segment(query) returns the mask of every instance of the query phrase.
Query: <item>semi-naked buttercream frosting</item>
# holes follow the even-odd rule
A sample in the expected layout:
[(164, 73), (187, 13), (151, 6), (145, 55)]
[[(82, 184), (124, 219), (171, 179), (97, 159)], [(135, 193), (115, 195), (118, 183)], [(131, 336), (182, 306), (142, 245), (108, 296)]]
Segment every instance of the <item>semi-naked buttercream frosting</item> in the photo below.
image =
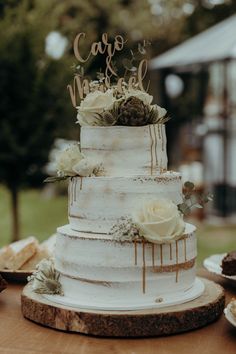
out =
[(195, 270), (196, 248), (195, 227), (186, 223), (186, 228), (182, 238), (167, 244), (156, 244), (140, 241), (118, 241), (107, 235), (98, 235), (72, 231), (69, 225), (58, 228), (58, 232), (56, 252), (56, 268), (61, 273), (60, 280), (65, 296), (79, 299), (83, 303), (88, 303), (99, 305), (103, 304), (118, 306), (132, 305), (132, 301), (139, 303), (150, 301), (154, 303), (159, 299), (174, 292), (183, 292), (191, 288), (195, 279)]
[(177, 205), (182, 203), (182, 191), (181, 174), (167, 170), (166, 141), (165, 128), (163, 124), (151, 125), (136, 127), (119, 126), (103, 127), (86, 126), (81, 128), (81, 151), (87, 157), (103, 165), (102, 175), (87, 177), (70, 177), (68, 190), (69, 194), (68, 208), (69, 224), (58, 229), (55, 256), (55, 268), (60, 274), (60, 279), (65, 297), (78, 302), (78, 306), (88, 307), (93, 306), (104, 309), (109, 308), (132, 308), (134, 303), (140, 308), (163, 301), (174, 294), (178, 294), (179, 301), (188, 301), (187, 294), (195, 285), (195, 262), (197, 254), (195, 232), (195, 227), (189, 224), (185, 224), (185, 229), (182, 236), (167, 243), (155, 244), (143, 239), (118, 240), (111, 232), (113, 226), (122, 218), (131, 218), (134, 211), (140, 206), (151, 200), (167, 199)]
[(81, 128), (81, 141), (80, 139), (81, 150), (87, 157), (102, 163), (104, 167), (106, 176), (122, 176), (145, 175), (152, 175), (167, 169), (166, 139), (165, 128), (165, 124), (154, 124), (150, 125), (137, 127), (117, 126), (106, 127), (88, 126)]
[(70, 225), (73, 230), (78, 231), (101, 233), (109, 233), (110, 229), (119, 218), (125, 216), (130, 217), (135, 208), (140, 204), (151, 199), (158, 198), (167, 198), (178, 204), (182, 202), (182, 187), (180, 174), (175, 172), (166, 172), (158, 175), (115, 177), (74, 177), (70, 179), (69, 184), (69, 205), (68, 203)]

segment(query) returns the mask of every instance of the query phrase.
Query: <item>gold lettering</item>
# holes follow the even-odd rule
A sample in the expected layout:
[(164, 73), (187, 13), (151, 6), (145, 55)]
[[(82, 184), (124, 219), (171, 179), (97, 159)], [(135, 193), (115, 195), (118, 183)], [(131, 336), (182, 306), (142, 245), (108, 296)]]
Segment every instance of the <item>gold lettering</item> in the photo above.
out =
[(85, 33), (79, 33), (76, 37), (74, 41), (74, 53), (77, 60), (83, 63), (85, 63), (89, 58), (91, 53), (89, 53), (88, 57), (85, 59), (82, 58), (80, 54), (79, 47), (79, 42), (81, 37), (85, 38)]
[[(111, 57), (107, 56), (106, 59), (106, 65), (105, 76), (114, 76), (112, 75), (117, 76), (117, 73), (113, 70), (112, 66)], [(109, 74), (110, 71), (110, 75)]]
[(128, 82), (128, 86), (130, 90), (131, 87), (132, 89), (135, 84), (136, 84), (137, 80), (135, 76), (130, 76)]
[(122, 94), (123, 92), (123, 86), (122, 85), (124, 81), (124, 80), (123, 76), (122, 78), (119, 78), (117, 82), (117, 88), (118, 92)]
[(72, 104), (75, 108), (77, 105), (77, 99), (76, 101), (77, 91), (80, 99), (84, 99), (84, 95), (88, 94), (90, 90), (89, 83), (88, 79), (83, 79), (81, 82), (81, 77), (78, 75), (77, 74), (74, 78), (73, 83), (73, 87), (72, 85), (68, 85), (67, 88), (69, 91), (72, 103)]
[(124, 45), (124, 43), (125, 43), (127, 42), (123, 40), (125, 39), (120, 35), (117, 35), (115, 38), (115, 48), (117, 51), (121, 51), (123, 49)]
[[(86, 58), (81, 55), (80, 48), (81, 41), (85, 39), (86, 35), (85, 33), (79, 33), (75, 38), (73, 46), (76, 59), (80, 62), (83, 63), (87, 62), (91, 56), (96, 56), (99, 54), (106, 54), (105, 80), (99, 84), (98, 89), (103, 92), (110, 88), (112, 83), (111, 81), (112, 77), (116, 78), (117, 91), (121, 94), (124, 92), (124, 87), (125, 77), (119, 77), (112, 63), (112, 59), (115, 53), (122, 50), (126, 42), (121, 35), (116, 35), (113, 44), (109, 42), (108, 34), (103, 32), (102, 36), (101, 41), (96, 42), (92, 42), (89, 53)], [(74, 78), (72, 84), (66, 85), (69, 92), (72, 104), (75, 108), (77, 105), (77, 95), (81, 100), (87, 94), (91, 91), (89, 79), (83, 79), (82, 76), (77, 74)], [(147, 60), (145, 59), (140, 61), (137, 71), (136, 75), (131, 74), (131, 75), (128, 79), (128, 89), (136, 87), (143, 91), (146, 91), (143, 85), (143, 81), (147, 73), (148, 67)]]
[(143, 86), (143, 83), (142, 82), (146, 75), (148, 67), (148, 63), (146, 59), (144, 59), (140, 61), (137, 74), (139, 87), (140, 89), (141, 90), (146, 92), (146, 91)]
[(91, 47), (91, 53), (94, 57), (95, 56), (99, 53), (103, 54), (104, 52), (105, 54), (106, 46), (103, 50), (102, 47), (102, 43), (100, 42), (94, 42)]

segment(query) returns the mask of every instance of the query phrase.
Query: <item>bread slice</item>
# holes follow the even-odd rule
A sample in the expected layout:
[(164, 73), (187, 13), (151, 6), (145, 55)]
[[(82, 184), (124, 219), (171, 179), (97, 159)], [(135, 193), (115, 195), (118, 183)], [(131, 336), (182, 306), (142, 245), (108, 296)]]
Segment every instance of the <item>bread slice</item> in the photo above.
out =
[(20, 269), (23, 264), (36, 253), (38, 246), (38, 242), (35, 237), (31, 236), (31, 237), (26, 238), (13, 243), (5, 247), (7, 248), (6, 252), (9, 252), (9, 247), (11, 252), (13, 253), (9, 254), (9, 258), (7, 258), (5, 264), (5, 268), (13, 270), (17, 270)]
[(36, 265), (43, 259), (46, 258), (50, 258), (50, 254), (47, 249), (47, 248), (41, 245), (40, 245), (34, 255), (30, 258), (22, 265), (20, 269), (23, 270), (33, 271), (36, 269)]
[(53, 256), (55, 246), (56, 238), (56, 234), (54, 234), (46, 240), (39, 245), (37, 250), (35, 254), (28, 260), (24, 263), (20, 269), (23, 270), (34, 270), (36, 269), (36, 265), (43, 259), (45, 258), (49, 258)]
[(14, 256), (14, 252), (13, 251), (9, 246), (6, 246), (1, 249), (0, 250), (0, 269), (2, 269), (6, 268), (6, 263), (9, 258), (13, 256)]

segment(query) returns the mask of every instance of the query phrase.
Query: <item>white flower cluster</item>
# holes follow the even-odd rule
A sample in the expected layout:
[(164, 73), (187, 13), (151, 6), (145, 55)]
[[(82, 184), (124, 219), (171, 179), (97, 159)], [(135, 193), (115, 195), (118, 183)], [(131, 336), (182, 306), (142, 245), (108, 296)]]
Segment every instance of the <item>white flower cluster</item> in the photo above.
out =
[(141, 238), (140, 237), (139, 230), (137, 226), (136, 226), (131, 218), (125, 217), (121, 217), (115, 225), (111, 228), (110, 233), (112, 236), (114, 240), (123, 241), (133, 240)]
[(95, 162), (90, 159), (86, 158), (81, 152), (78, 144), (73, 144), (63, 151), (58, 154), (56, 161), (57, 173), (59, 177), (71, 177), (75, 176), (88, 177), (93, 175), (97, 175), (102, 172), (102, 164)]
[(166, 115), (166, 110), (158, 105), (151, 105), (153, 98), (154, 97), (145, 92), (135, 88), (129, 89), (124, 87), (123, 95), (119, 98), (117, 98), (117, 92), (115, 86), (103, 92), (97, 89), (96, 88), (96, 81), (94, 84), (94, 90), (88, 94), (77, 108), (78, 112), (77, 117), (77, 122), (82, 126), (88, 125), (92, 126), (97, 124), (99, 114), (112, 109), (115, 103), (118, 103), (122, 100), (127, 99), (130, 97), (135, 97), (141, 100), (146, 105), (150, 106), (150, 109), (155, 109), (158, 113), (158, 117), (161, 118)]

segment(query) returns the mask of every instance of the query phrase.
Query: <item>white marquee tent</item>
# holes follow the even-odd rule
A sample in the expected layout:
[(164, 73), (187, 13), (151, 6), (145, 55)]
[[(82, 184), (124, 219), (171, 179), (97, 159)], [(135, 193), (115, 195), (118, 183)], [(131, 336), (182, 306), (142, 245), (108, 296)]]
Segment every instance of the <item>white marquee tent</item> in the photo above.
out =
[(189, 65), (209, 63), (231, 59), (236, 59), (236, 15), (231, 16), (231, 17), (208, 29), (179, 45), (150, 61), (150, 70), (161, 69), (171, 67), (182, 67)]
[[(221, 131), (220, 135), (207, 135), (204, 140), (204, 145), (205, 177), (210, 176), (212, 183), (221, 183), (236, 189), (236, 166), (235, 161), (236, 131), (236, 99), (231, 100), (233, 94), (234, 95), (236, 84), (236, 15), (234, 15), (208, 29), (159, 56), (151, 60), (149, 65), (150, 71), (168, 69), (168, 72), (173, 71), (193, 71), (196, 69), (209, 68), (209, 73), (214, 65), (222, 66), (221, 86), (223, 87), (222, 92), (222, 96), (218, 101), (222, 101), (222, 110), (212, 119), (217, 119), (221, 126)], [(213, 175), (214, 170), (219, 172), (215, 179)], [(203, 119), (207, 123), (207, 116)], [(225, 204), (227, 209), (227, 199)]]

